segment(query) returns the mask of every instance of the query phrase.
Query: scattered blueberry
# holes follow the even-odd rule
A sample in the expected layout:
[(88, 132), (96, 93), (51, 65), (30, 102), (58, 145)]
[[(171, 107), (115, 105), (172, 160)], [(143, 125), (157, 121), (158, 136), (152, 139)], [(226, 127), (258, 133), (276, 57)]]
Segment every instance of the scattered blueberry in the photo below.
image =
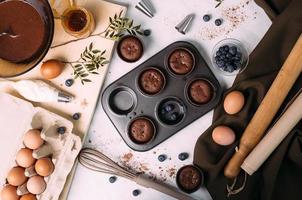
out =
[(66, 127), (62, 126), (63, 127), (59, 127), (58, 126), (57, 131), (59, 134), (64, 134), (66, 131)]
[(158, 156), (158, 160), (161, 162), (165, 161), (167, 158), (168, 157), (164, 154), (162, 154)]
[(170, 117), (170, 120), (173, 121), (177, 120), (178, 114), (176, 113), (172, 113)]
[(215, 25), (218, 26), (220, 26), (222, 23), (222, 19), (216, 19), (215, 21)]
[(68, 79), (65, 81), (65, 85), (68, 87), (71, 87), (73, 85), (74, 81), (73, 79)]
[(79, 120), (81, 116), (81, 114), (80, 113), (77, 113), (73, 114), (72, 118), (75, 120)]
[(163, 108), (165, 108), (165, 111), (169, 112), (173, 110), (174, 106), (171, 104), (169, 104)]
[(207, 14), (203, 16), (203, 20), (206, 22), (210, 21), (211, 17), (211, 16)]
[(117, 177), (115, 176), (111, 176), (109, 179), (110, 184), (111, 183), (114, 183), (117, 179)]
[(189, 154), (185, 152), (182, 152), (184, 153), (180, 153), (178, 156), (178, 159), (182, 161), (186, 160), (189, 156)]
[(133, 196), (137, 196), (142, 192), (140, 190), (136, 189), (134, 190), (133, 190), (132, 194)]
[(149, 29), (147, 29), (143, 31), (143, 35), (146, 36), (152, 35), (151, 34), (151, 30)]

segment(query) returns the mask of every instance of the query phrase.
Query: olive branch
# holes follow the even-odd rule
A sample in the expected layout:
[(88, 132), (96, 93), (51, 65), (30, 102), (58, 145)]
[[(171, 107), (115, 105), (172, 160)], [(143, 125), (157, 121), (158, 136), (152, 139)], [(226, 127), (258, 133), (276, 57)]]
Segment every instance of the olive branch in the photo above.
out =
[(80, 54), (80, 58), (76, 61), (61, 61), (68, 64), (73, 68), (73, 71), (74, 79), (80, 79), (80, 80), (83, 85), (87, 82), (91, 82), (91, 80), (87, 77), (91, 74), (95, 74), (95, 75), (99, 74), (98, 69), (109, 63), (109, 61), (103, 56), (106, 52), (106, 50), (101, 51), (101, 50), (96, 49), (93, 47), (93, 43), (90, 43), (89, 46), (86, 46), (84, 51)]

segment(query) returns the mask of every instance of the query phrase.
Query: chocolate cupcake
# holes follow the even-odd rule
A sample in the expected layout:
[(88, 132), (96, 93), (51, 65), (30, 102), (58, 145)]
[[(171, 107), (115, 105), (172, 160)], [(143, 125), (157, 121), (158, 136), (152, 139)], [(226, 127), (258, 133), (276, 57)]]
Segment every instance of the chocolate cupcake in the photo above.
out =
[(143, 144), (147, 143), (151, 141), (155, 134), (155, 128), (153, 123), (149, 119), (142, 117), (135, 119), (131, 124), (129, 128), (129, 135), (133, 142), (137, 143), (138, 144)]
[(192, 71), (192, 70), (194, 66), (194, 58), (193, 56), (188, 50), (184, 49), (176, 49), (169, 57), (169, 58), (168, 62), (170, 70), (174, 73), (178, 75), (183, 75), (187, 74)]
[(126, 36), (122, 38), (118, 44), (117, 49), (118, 47), (118, 54), (121, 58), (122, 59), (127, 62), (134, 62), (140, 59), (143, 53), (143, 47), (142, 43), (139, 38), (138, 38), (134, 36)]
[(191, 101), (196, 104), (201, 105), (207, 103), (212, 99), (213, 95), (213, 88), (211, 84), (207, 81), (202, 79), (200, 79), (193, 81), (189, 86), (188, 91), (188, 95)]
[(200, 187), (203, 181), (203, 177), (202, 173), (199, 169), (192, 165), (187, 165), (183, 167), (179, 169), (179, 170), (177, 173), (176, 181), (179, 188), (185, 192), (190, 193), (197, 191)]
[(151, 68), (152, 69), (148, 69), (142, 72), (139, 78), (139, 86), (141, 90), (147, 94), (153, 95), (156, 94), (161, 91), (165, 84), (165, 80), (164, 76), (159, 70)]

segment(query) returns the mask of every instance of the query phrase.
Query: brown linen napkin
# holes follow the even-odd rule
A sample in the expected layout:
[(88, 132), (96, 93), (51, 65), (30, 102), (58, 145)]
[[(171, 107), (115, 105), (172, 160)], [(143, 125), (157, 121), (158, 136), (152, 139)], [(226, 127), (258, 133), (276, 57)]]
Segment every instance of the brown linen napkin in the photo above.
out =
[[(228, 115), (224, 112), (222, 102), (215, 110), (212, 126), (200, 136), (195, 146), (194, 163), (205, 171), (206, 177), (205, 184), (214, 200), (220, 200), (227, 199), (227, 193), (226, 186), (229, 181), (224, 177), (223, 172), (225, 166), (232, 155), (245, 128), (255, 112), (261, 101), (264, 97), (274, 79), (302, 31), (302, 0), (267, 0), (265, 5), (271, 6), (268, 12), (274, 11), (277, 15), (268, 31), (257, 47), (250, 56), (250, 62), (246, 70), (241, 74), (237, 76), (232, 88), (227, 91), (226, 94), (235, 89), (243, 92), (246, 99), (246, 104), (241, 112), (232, 116)], [(301, 200), (302, 196), (302, 121), (297, 125), (280, 145), (263, 165), (254, 175), (248, 177), (244, 190), (235, 195), (231, 195), (228, 199), (249, 200)], [(232, 128), (236, 133), (237, 142), (229, 146), (224, 147), (218, 145), (213, 142), (211, 135), (213, 128), (219, 125), (226, 125)], [(278, 113), (277, 118), (286, 105), (302, 86), (302, 77), (301, 74)], [(258, 0), (259, 5), (264, 5), (262, 1)], [(243, 179), (243, 175), (239, 178)]]

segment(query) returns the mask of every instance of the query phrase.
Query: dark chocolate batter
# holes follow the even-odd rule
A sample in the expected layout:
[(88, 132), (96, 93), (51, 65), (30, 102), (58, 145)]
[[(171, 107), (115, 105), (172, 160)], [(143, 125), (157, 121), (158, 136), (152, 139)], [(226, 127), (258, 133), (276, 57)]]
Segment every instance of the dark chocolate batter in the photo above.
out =
[(14, 0), (9, 1), (5, 1), (0, 3), (0, 32), (7, 32), (7, 30), (11, 30), (12, 34), (17, 35), (17, 37), (11, 37), (8, 35), (0, 36), (0, 58), (11, 62), (18, 63), (27, 61), (31, 61), (34, 57), (43, 43), (46, 32), (46, 28), (43, 20), (39, 14), (34, 7), (24, 1)]

